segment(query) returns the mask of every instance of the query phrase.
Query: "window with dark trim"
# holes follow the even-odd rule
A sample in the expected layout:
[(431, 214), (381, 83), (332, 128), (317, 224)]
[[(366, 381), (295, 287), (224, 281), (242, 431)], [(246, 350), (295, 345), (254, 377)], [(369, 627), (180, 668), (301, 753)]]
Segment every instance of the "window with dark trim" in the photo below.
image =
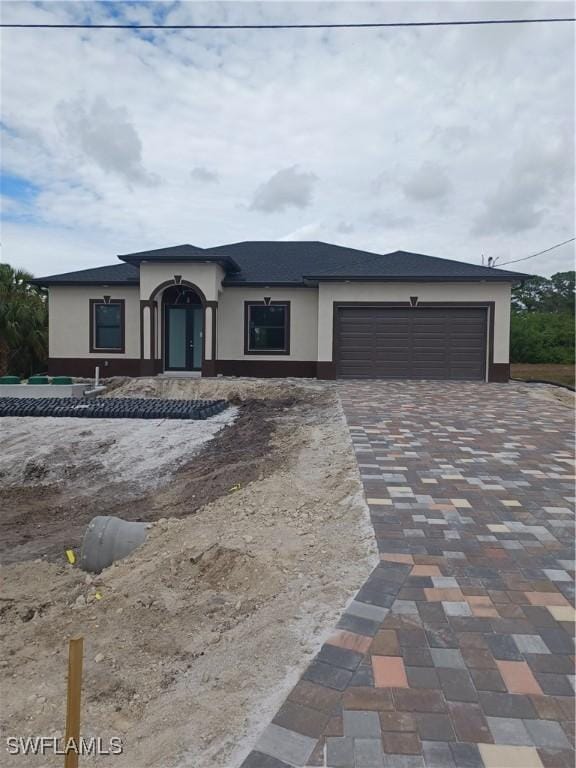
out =
[(90, 304), (90, 352), (124, 353), (125, 349), (125, 302), (122, 298), (108, 301), (91, 299)]
[(283, 302), (278, 301), (269, 303), (261, 302), (245, 302), (245, 354), (289, 354), (290, 346), (290, 302)]

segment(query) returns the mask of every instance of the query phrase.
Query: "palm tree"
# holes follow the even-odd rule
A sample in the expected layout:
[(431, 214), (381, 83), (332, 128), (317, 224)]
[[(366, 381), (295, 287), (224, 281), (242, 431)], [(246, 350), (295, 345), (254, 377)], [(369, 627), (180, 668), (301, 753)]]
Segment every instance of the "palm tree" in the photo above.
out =
[(45, 367), (47, 356), (47, 308), (45, 291), (29, 283), (33, 276), (24, 270), (16, 269), (7, 264), (0, 264), (0, 374), (9, 373), (25, 376)]

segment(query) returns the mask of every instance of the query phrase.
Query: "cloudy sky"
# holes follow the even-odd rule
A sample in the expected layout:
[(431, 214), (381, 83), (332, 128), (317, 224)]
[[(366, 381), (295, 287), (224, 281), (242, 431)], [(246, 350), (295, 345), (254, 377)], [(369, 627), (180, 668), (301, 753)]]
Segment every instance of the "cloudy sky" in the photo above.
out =
[[(482, 254), (507, 261), (545, 248), (574, 235), (574, 26), (570, 24), (369, 30), (136, 32), (116, 30), (2, 30), (2, 260), (43, 275), (115, 262), (115, 254), (183, 243), (207, 246), (252, 239), (324, 240), (382, 253), (400, 249), (480, 263)], [(574, 16), (572, 3), (491, 2), (269, 3), (150, 3), (2, 2), (3, 22), (173, 23), (266, 23), (391, 21)], [(574, 248), (569, 245), (515, 267), (545, 275), (573, 267)]]

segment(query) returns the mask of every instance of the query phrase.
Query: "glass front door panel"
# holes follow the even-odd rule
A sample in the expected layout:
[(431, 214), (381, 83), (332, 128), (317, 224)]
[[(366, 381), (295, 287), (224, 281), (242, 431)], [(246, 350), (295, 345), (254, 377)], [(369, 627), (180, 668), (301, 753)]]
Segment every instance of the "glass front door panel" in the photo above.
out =
[(168, 330), (167, 361), (167, 367), (171, 369), (187, 369), (187, 316), (189, 311), (187, 307), (167, 307)]
[(203, 353), (203, 340), (204, 312), (202, 306), (181, 305), (183, 306), (166, 306), (165, 311), (165, 369), (170, 370), (201, 370)]

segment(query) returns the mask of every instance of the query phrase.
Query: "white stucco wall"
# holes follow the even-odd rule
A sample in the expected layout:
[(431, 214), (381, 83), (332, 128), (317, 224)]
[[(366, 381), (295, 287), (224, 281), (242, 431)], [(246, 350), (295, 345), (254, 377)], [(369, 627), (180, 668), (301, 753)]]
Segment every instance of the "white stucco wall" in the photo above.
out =
[(140, 270), (140, 298), (144, 300), (149, 299), (152, 292), (162, 283), (169, 280), (173, 280), (175, 275), (180, 275), (182, 279), (190, 282), (197, 286), (204, 294), (207, 301), (218, 301), (221, 282), (224, 276), (224, 272), (218, 264), (210, 263), (186, 263), (180, 262), (152, 263), (141, 263)]
[[(94, 286), (54, 286), (49, 289), (49, 357), (54, 358), (140, 358), (140, 334), (139, 325), (140, 319), (139, 290), (137, 286), (110, 287)], [(105, 294), (114, 299), (125, 299), (125, 353), (90, 353), (90, 299), (102, 300)]]
[[(54, 286), (49, 289), (49, 334), (50, 358), (89, 358), (93, 357), (140, 358), (140, 298), (147, 298), (158, 285), (178, 274), (201, 288), (208, 300), (217, 300), (217, 358), (221, 360), (261, 360), (332, 361), (333, 302), (364, 302), (409, 301), (409, 296), (418, 296), (419, 301), (452, 302), (495, 301), (494, 348), (494, 363), (509, 362), (510, 284), (503, 283), (321, 283), (319, 288), (299, 288), (221, 287), (222, 269), (216, 264), (188, 264), (142, 264), (140, 287)], [(262, 301), (265, 295), (276, 301), (291, 301), (290, 355), (244, 355), (244, 301), (249, 300)], [(89, 322), (89, 299), (102, 299), (104, 295), (125, 299), (126, 344), (125, 353), (90, 353)], [(160, 353), (160, 332), (157, 336), (158, 357)], [(206, 329), (206, 344), (210, 337), (211, 329)], [(145, 344), (146, 357), (150, 347)]]
[[(318, 319), (317, 288), (247, 288), (226, 287), (220, 295), (217, 316), (217, 360), (276, 360), (313, 361), (317, 360), (318, 341), (317, 337)], [(290, 301), (290, 355), (244, 355), (244, 302), (249, 300), (262, 301), (266, 295), (273, 301)]]
[(505, 363), (509, 362), (510, 303), (511, 285), (506, 283), (320, 283), (319, 291), (318, 361), (332, 361), (333, 321), (333, 302), (369, 301), (380, 302), (409, 302), (411, 296), (417, 296), (419, 301), (450, 302), (464, 302), (495, 301), (494, 342), (494, 363)]

